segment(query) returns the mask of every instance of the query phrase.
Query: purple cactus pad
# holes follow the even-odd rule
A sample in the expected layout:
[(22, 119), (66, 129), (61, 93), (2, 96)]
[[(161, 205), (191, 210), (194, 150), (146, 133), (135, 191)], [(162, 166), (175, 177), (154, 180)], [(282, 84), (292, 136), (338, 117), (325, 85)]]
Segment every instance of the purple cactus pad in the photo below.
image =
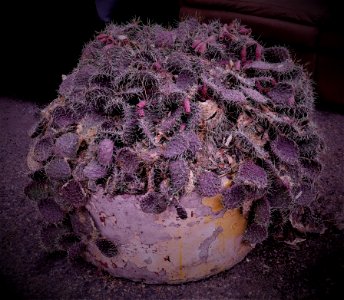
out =
[(222, 96), (224, 103), (233, 104), (231, 103), (238, 104), (243, 104), (247, 102), (245, 95), (240, 91), (239, 90), (229, 89), (224, 89), (221, 91), (222, 93), (221, 97)]
[(315, 215), (309, 207), (300, 205), (295, 205), (289, 217), (290, 223), (291, 221), (292, 226), (301, 232), (308, 233), (322, 233), (325, 231), (325, 227), (323, 221), (319, 216)]
[(138, 172), (139, 171), (141, 162), (140, 159), (135, 152), (134, 152), (128, 148), (121, 148), (123, 149), (119, 150), (115, 158), (115, 162), (118, 167), (125, 173), (130, 174), (134, 174)]
[(286, 186), (282, 181), (281, 179), (277, 179), (273, 181), (271, 185), (270, 190), (267, 195), (267, 198), (269, 202), (272, 209), (280, 209), (284, 210), (289, 209), (292, 203), (292, 197), (290, 187)]
[(56, 224), (60, 222), (64, 219), (65, 215), (65, 214), (61, 209), (57, 203), (51, 198), (41, 200), (38, 204), (38, 208), (41, 214), (45, 221)]
[(80, 183), (74, 180), (71, 180), (61, 187), (61, 195), (67, 202), (75, 207), (80, 207), (84, 206), (87, 202), (87, 198), (84, 192)]
[(169, 172), (171, 179), (171, 183), (172, 191), (177, 192), (183, 190), (188, 181), (189, 177), (189, 170), (188, 166), (186, 162), (182, 160), (177, 160), (175, 161), (171, 161), (169, 164)]
[(118, 253), (118, 249), (116, 245), (112, 242), (106, 239), (100, 238), (102, 239), (97, 239), (95, 243), (98, 248), (103, 255), (110, 258), (116, 256)]
[(270, 217), (271, 211), (270, 204), (267, 199), (268, 198), (263, 197), (263, 198), (256, 200), (254, 204), (254, 222), (259, 225), (261, 225), (268, 226), (270, 222)]
[(296, 196), (295, 197), (295, 203), (300, 204), (298, 205), (308, 206), (316, 199), (317, 195), (317, 193), (315, 187), (310, 184), (311, 183), (304, 182), (300, 187)]
[(254, 188), (262, 190), (263, 189), (267, 188), (268, 182), (267, 174), (264, 169), (258, 166), (252, 161), (244, 161), (244, 162), (240, 164), (238, 174), (236, 178), (235, 177), (235, 182), (250, 186)]
[(163, 155), (165, 157), (170, 159), (175, 158), (182, 155), (183, 154), (188, 150), (188, 146), (183, 135), (181, 134), (177, 134), (179, 135), (174, 136), (171, 141), (169, 141), (166, 147), (166, 149)]
[(295, 105), (295, 101), (294, 90), (293, 86), (291, 84), (282, 82), (283, 83), (277, 83), (267, 94), (270, 98), (274, 104), (279, 105), (290, 107)]
[(287, 48), (283, 47), (268, 47), (270, 48), (265, 48), (263, 51), (263, 56), (265, 61), (271, 63), (281, 63), (289, 59), (290, 59), (290, 54)]
[(249, 225), (244, 235), (243, 239), (251, 244), (256, 244), (261, 243), (268, 238), (268, 230), (266, 226), (253, 223)]
[(260, 104), (266, 104), (267, 102), (267, 98), (257, 91), (251, 88), (243, 87), (241, 87), (242, 90), (246, 96), (254, 102)]
[(234, 185), (229, 188), (230, 189), (225, 189), (223, 193), (223, 203), (225, 208), (230, 209), (238, 208), (238, 207), (242, 206), (242, 205), (246, 198), (246, 191), (243, 185)]
[(53, 153), (53, 142), (54, 144), (52, 137), (42, 137), (44, 138), (38, 140), (34, 147), (33, 152), (33, 156), (36, 161), (42, 162), (47, 160)]
[(186, 141), (187, 147), (187, 154), (188, 154), (192, 157), (199, 151), (201, 150), (201, 142), (198, 136), (192, 131), (184, 131), (183, 134), (184, 140)]
[(71, 169), (68, 163), (65, 159), (61, 158), (55, 158), (49, 162), (45, 167), (45, 171), (48, 177), (54, 180), (63, 180), (68, 179), (71, 175)]
[(101, 178), (105, 176), (107, 172), (105, 167), (101, 166), (97, 161), (93, 160), (87, 164), (83, 170), (83, 172), (84, 176), (91, 180), (96, 180)]
[(168, 203), (166, 198), (162, 195), (156, 192), (150, 192), (141, 199), (140, 205), (143, 212), (148, 213), (159, 214), (165, 211), (167, 207)]
[(38, 181), (32, 181), (26, 186), (24, 191), (26, 195), (27, 195), (29, 199), (35, 201), (39, 201), (48, 198), (51, 192), (47, 183), (46, 182)]
[(212, 172), (204, 171), (198, 176), (197, 189), (201, 196), (207, 197), (211, 197), (214, 196), (220, 192), (221, 185), (221, 181), (219, 177), (214, 173)]
[(62, 128), (67, 127), (74, 123), (75, 123), (76, 120), (74, 115), (71, 109), (60, 106), (58, 106), (53, 110), (51, 114), (52, 118), (52, 126), (55, 128)]
[(104, 139), (99, 143), (97, 155), (97, 159), (100, 164), (104, 166), (108, 166), (112, 161), (113, 152), (114, 148), (114, 144), (112, 140), (108, 139)]
[(307, 177), (312, 178), (316, 178), (320, 173), (322, 169), (322, 166), (320, 162), (316, 160), (308, 159), (305, 159), (301, 160), (302, 173)]
[(56, 155), (63, 157), (70, 158), (75, 158), (76, 156), (79, 144), (79, 138), (77, 134), (73, 133), (69, 133), (63, 134), (63, 135), (56, 139), (54, 151)]
[(194, 84), (195, 84), (196, 80), (196, 78), (193, 72), (190, 70), (185, 69), (180, 72), (176, 81), (176, 83), (177, 87), (181, 89), (186, 90)]
[(295, 142), (291, 140), (284, 136), (278, 136), (271, 144), (271, 149), (275, 156), (276, 155), (278, 159), (285, 163), (294, 165), (298, 163), (299, 161), (299, 151), (297, 146)]

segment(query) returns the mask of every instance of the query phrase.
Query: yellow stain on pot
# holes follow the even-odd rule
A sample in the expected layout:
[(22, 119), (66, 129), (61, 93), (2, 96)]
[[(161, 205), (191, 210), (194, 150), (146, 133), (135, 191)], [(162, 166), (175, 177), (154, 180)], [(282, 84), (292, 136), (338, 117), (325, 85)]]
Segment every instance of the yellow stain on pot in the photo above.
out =
[[(209, 259), (211, 254), (210, 251), (213, 253), (219, 253), (223, 259), (224, 265), (233, 263), (233, 252), (238, 251), (238, 256), (246, 254), (249, 248), (243, 245), (239, 241), (246, 228), (247, 224), (245, 217), (241, 213), (239, 209), (225, 211), (222, 217), (209, 215), (202, 218), (203, 220), (197, 225), (193, 226), (192, 232), (207, 232), (207, 228), (213, 228), (215, 230), (220, 227), (222, 230), (218, 235), (212, 245), (212, 250), (209, 249)], [(189, 264), (190, 257), (184, 261), (184, 255), (189, 255), (198, 249), (203, 239), (201, 235), (192, 237), (185, 232), (185, 228), (181, 227), (176, 230), (178, 239), (177, 243), (178, 255), (178, 274), (171, 272), (168, 277), (171, 282), (183, 282), (187, 278), (195, 278), (205, 276), (208, 274), (214, 273), (213, 269), (218, 267), (218, 270), (226, 269), (227, 266), (223, 266), (215, 261), (217, 260), (211, 259), (199, 264), (195, 265), (191, 268)], [(216, 197), (212, 197), (214, 202), (218, 201), (220, 194)], [(168, 241), (167, 243), (173, 250), (172, 241)], [(183, 235), (189, 238), (184, 242), (182, 237)], [(173, 255), (171, 255), (171, 261), (173, 261)], [(224, 259), (228, 255), (228, 260)]]
[(183, 269), (183, 242), (180, 230), (178, 227), (178, 235), (180, 235), (180, 239), (178, 241), (179, 259), (179, 280), (183, 281), (186, 277), (186, 275)]
[[(221, 227), (223, 230), (217, 238), (220, 241), (222, 253), (223, 251), (224, 253), (226, 246), (225, 246), (229, 239), (240, 236), (243, 234), (246, 229), (247, 225), (247, 221), (245, 217), (241, 214), (240, 209), (234, 209), (230, 210), (227, 210), (222, 217), (218, 218), (214, 218), (210, 215), (204, 218), (205, 223), (213, 222), (216, 224), (216, 228)], [(223, 200), (223, 194), (218, 194), (212, 197), (206, 197), (202, 199), (202, 204), (211, 208), (214, 213), (220, 212), (224, 208), (222, 200)], [(233, 182), (226, 177), (222, 183), (223, 188), (229, 188)]]
[(215, 195), (217, 196), (210, 197), (206, 197), (202, 199), (202, 204), (211, 208), (213, 212), (215, 212), (216, 213), (221, 211), (224, 207), (222, 203), (222, 198), (224, 197), (220, 194)]
[(222, 235), (226, 238), (230, 238), (239, 236), (243, 234), (245, 230), (247, 225), (247, 221), (241, 213), (239, 207), (238, 209), (234, 209), (226, 211), (223, 217), (221, 218), (216, 219), (216, 223), (217, 225), (222, 227), (223, 229)]
[(182, 254), (183, 256), (182, 251), (182, 243), (180, 240), (179, 247), (179, 279), (181, 280), (185, 278), (185, 273), (183, 271), (183, 263)]
[[(212, 222), (216, 224), (216, 228), (220, 226), (223, 228), (223, 232), (219, 235), (223, 235), (226, 239), (239, 236), (243, 234), (245, 230), (247, 225), (247, 221), (243, 215), (241, 214), (240, 209), (233, 209), (231, 210), (227, 210), (222, 217), (214, 217), (210, 215), (204, 217), (204, 223), (207, 224)], [(214, 211), (212, 212), (218, 212), (216, 211), (212, 210)]]
[(216, 225), (222, 227), (223, 231), (219, 234), (218, 239), (220, 243), (220, 248), (222, 252), (225, 252), (226, 246), (229, 240), (235, 237), (241, 236), (244, 232), (246, 228), (247, 224), (246, 220), (243, 216), (240, 211), (240, 209), (232, 209), (234, 210), (230, 210), (226, 211), (222, 218), (219, 218), (215, 220)]
[[(222, 201), (223, 197), (222, 194), (218, 194), (212, 197), (204, 197), (202, 200), (202, 204), (211, 208), (214, 213), (220, 212), (224, 207)], [(224, 177), (222, 180), (222, 185), (224, 188), (228, 188), (231, 186), (232, 182), (232, 181), (227, 178)]]

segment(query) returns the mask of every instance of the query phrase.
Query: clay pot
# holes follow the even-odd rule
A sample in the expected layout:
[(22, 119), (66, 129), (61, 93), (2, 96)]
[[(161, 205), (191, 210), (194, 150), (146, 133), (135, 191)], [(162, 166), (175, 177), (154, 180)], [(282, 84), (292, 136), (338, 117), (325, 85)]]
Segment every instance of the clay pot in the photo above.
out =
[(141, 210), (139, 197), (130, 195), (112, 197), (104, 194), (103, 190), (99, 190), (90, 200), (86, 207), (101, 235), (118, 246), (118, 254), (113, 257), (106, 257), (93, 242), (88, 244), (85, 256), (87, 260), (107, 271), (116, 277), (120, 277), (147, 283), (165, 283), (174, 284), (201, 279), (230, 268), (243, 259), (252, 247), (241, 240), (246, 227), (246, 219), (241, 213), (239, 209), (227, 210), (223, 208), (221, 201), (222, 195), (202, 199), (198, 194), (194, 192), (181, 198), (179, 203), (186, 209), (188, 217), (184, 219), (179, 218), (174, 207), (170, 206), (162, 214), (153, 214), (145, 213)]

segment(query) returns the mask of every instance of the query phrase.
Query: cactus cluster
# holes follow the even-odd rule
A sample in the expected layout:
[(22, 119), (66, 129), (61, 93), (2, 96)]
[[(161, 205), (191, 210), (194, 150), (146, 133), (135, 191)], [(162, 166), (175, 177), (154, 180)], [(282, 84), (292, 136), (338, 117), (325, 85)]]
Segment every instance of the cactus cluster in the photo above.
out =
[[(323, 145), (311, 120), (313, 105), (313, 89), (308, 76), (301, 66), (293, 61), (288, 50), (283, 47), (265, 47), (253, 38), (249, 29), (236, 20), (227, 25), (216, 21), (205, 24), (193, 19), (186, 19), (173, 28), (164, 28), (159, 25), (144, 25), (137, 21), (126, 24), (110, 24), (84, 47), (78, 64), (70, 74), (64, 77), (58, 91), (58, 97), (41, 112), (41, 119), (30, 132), (33, 142), (29, 156), (32, 181), (26, 189), (29, 198), (37, 201), (39, 210), (47, 224), (42, 231), (42, 242), (66, 249), (72, 258), (88, 243), (93, 242), (106, 257), (118, 254), (117, 246), (103, 238), (97, 230), (85, 207), (91, 195), (101, 188), (112, 196), (130, 194), (140, 197), (142, 211), (148, 214), (160, 214), (172, 205), (180, 219), (188, 219), (186, 211), (177, 200), (186, 193), (196, 192), (202, 197), (211, 197), (221, 193), (224, 209), (240, 209), (248, 219), (248, 227), (244, 239), (253, 244), (262, 242), (271, 233), (288, 228), (306, 231), (309, 226), (302, 226), (304, 221), (318, 223), (317, 217), (309, 207), (316, 198), (315, 180), (321, 169), (317, 156)], [(232, 184), (223, 186), (223, 178), (227, 178)]]

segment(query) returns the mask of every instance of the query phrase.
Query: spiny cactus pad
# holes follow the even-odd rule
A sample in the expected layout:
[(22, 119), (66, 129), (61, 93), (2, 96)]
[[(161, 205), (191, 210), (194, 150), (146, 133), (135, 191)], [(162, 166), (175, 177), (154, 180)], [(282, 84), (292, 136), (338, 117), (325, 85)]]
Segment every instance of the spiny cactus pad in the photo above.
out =
[[(318, 197), (313, 182), (321, 169), (321, 164), (317, 157), (322, 148), (321, 141), (312, 122), (313, 90), (308, 76), (301, 66), (293, 61), (287, 49), (283, 47), (265, 47), (253, 38), (249, 29), (236, 21), (226, 25), (216, 21), (204, 25), (193, 19), (188, 19), (169, 29), (156, 25), (144, 25), (137, 21), (122, 25), (111, 24), (85, 46), (75, 69), (63, 79), (58, 92), (58, 97), (41, 112), (41, 120), (29, 133), (34, 140), (30, 154), (32, 172), (42, 176), (30, 176), (35, 181), (25, 190), (30, 199), (35, 199), (45, 221), (67, 228), (79, 237), (70, 250), (71, 257), (75, 257), (88, 245), (93, 245), (106, 257), (116, 256), (122, 249), (103, 236), (93, 221), (87, 207), (90, 198), (101, 191), (110, 197), (135, 195), (140, 202), (141, 213), (148, 218), (156, 217), (172, 206), (176, 216), (186, 222), (193, 215), (178, 201), (184, 196), (195, 192), (200, 198), (220, 195), (225, 209), (238, 209), (249, 220), (245, 238), (250, 243), (260, 243), (268, 237), (272, 223), (271, 212), (279, 212), (285, 217), (280, 226), (292, 225), (303, 233), (308, 229), (313, 232), (317, 226), (311, 226), (311, 210), (307, 207)], [(301, 226), (304, 219), (308, 224)], [(54, 231), (54, 226), (47, 229)]]
[(214, 173), (212, 172), (206, 172), (206, 171), (202, 173), (201, 172), (198, 178), (197, 189), (201, 196), (205, 196), (208, 197), (214, 196), (220, 192), (221, 184), (220, 178)]

